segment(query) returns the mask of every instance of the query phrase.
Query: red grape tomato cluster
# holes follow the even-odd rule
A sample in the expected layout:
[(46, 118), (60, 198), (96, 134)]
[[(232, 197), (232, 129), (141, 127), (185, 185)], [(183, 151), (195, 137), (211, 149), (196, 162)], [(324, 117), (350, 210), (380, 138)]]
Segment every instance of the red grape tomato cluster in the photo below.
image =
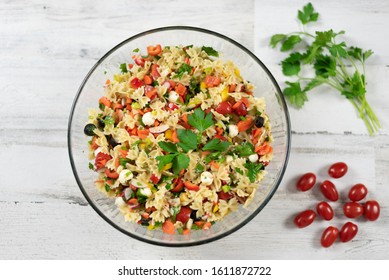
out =
[[(367, 197), (368, 189), (364, 184), (358, 183), (351, 187), (348, 193), (348, 197), (349, 201), (344, 202), (343, 207), (343, 213), (347, 218), (354, 219), (364, 216), (367, 220), (372, 221), (377, 220), (380, 214), (380, 206), (378, 202), (374, 200), (365, 201), (365, 203), (359, 202)], [(327, 227), (323, 232), (321, 238), (321, 245), (326, 248), (329, 247), (339, 238), (341, 242), (347, 242), (353, 239), (356, 235), (358, 231), (358, 226), (350, 221), (344, 224), (340, 230), (334, 226)], [(310, 209), (303, 211), (296, 216), (294, 220), (295, 225), (299, 228), (303, 228), (308, 226), (313, 223), (318, 216), (327, 221), (333, 220), (334, 215), (334, 211), (330, 204), (325, 201), (320, 201), (316, 207), (316, 212)], [(331, 202), (339, 201), (339, 194), (334, 183), (329, 180), (324, 180), (320, 185), (320, 190), (324, 197)], [(305, 192), (313, 188), (316, 183), (316, 175), (310, 172), (301, 176), (296, 185), (298, 190)], [(328, 171), (329, 176), (335, 179), (341, 178), (347, 173), (348, 167), (346, 163), (342, 162), (338, 162), (331, 165)]]

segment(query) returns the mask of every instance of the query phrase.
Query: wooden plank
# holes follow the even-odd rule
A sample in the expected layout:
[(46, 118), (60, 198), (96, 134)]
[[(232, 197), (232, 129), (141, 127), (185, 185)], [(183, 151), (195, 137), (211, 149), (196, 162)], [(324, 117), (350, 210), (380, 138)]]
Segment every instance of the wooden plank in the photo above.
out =
[[(385, 230), (389, 221), (388, 211), (389, 193), (386, 187), (389, 183), (386, 168), (389, 164), (388, 137), (371, 138), (353, 135), (305, 134), (294, 134), (292, 154), (284, 179), (275, 196), (265, 208), (254, 220), (237, 232), (217, 242), (191, 248), (164, 248), (145, 244), (130, 238), (117, 231), (101, 219), (90, 206), (85, 207), (79, 191), (71, 175), (67, 162), (64, 148), (45, 148), (51, 152), (45, 155), (48, 162), (60, 157), (56, 163), (58, 168), (43, 181), (35, 179), (34, 170), (26, 174), (30, 181), (27, 189), (22, 190), (10, 179), (2, 183), (2, 189), (0, 206), (2, 213), (8, 213), (1, 217), (1, 236), (6, 237), (0, 241), (0, 258), (65, 258), (140, 259), (221, 258), (232, 259), (237, 257), (245, 259), (253, 258), (340, 259), (360, 259), (369, 258), (378, 259), (387, 257), (388, 237)], [(340, 227), (346, 220), (342, 216), (340, 208), (336, 210), (336, 219), (332, 222), (318, 221), (307, 229), (300, 230), (295, 228), (292, 223), (293, 216), (301, 210), (313, 207), (322, 198), (317, 190), (306, 193), (296, 192), (294, 188), (297, 177), (304, 172), (311, 171), (316, 172), (321, 180), (326, 178), (326, 169), (334, 160), (343, 160), (349, 163), (350, 170), (347, 176), (336, 181), (343, 198), (348, 187), (357, 182), (365, 182), (370, 191), (369, 197), (380, 201), (382, 208), (382, 214), (379, 221), (372, 223), (359, 219), (355, 222), (360, 226), (360, 232), (353, 242), (346, 244), (337, 244), (332, 249), (324, 250), (317, 244), (323, 227), (333, 224)], [(2, 152), (6, 163), (20, 146), (16, 145), (7, 149), (9, 153)], [(229, 248), (221, 254), (216, 247)], [(375, 160), (375, 150), (381, 151)], [(341, 203), (332, 203), (333, 206), (341, 207)], [(41, 147), (35, 152), (39, 155)]]

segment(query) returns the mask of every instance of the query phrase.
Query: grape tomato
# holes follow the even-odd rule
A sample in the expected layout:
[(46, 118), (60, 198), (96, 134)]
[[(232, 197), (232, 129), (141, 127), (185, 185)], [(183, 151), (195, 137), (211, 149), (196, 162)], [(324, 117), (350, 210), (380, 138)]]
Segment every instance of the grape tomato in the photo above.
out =
[(297, 188), (302, 191), (306, 191), (312, 188), (316, 182), (316, 175), (312, 173), (306, 173), (301, 177), (297, 183)]
[(365, 218), (370, 221), (374, 221), (377, 220), (380, 214), (380, 206), (378, 202), (374, 200), (369, 200), (371, 201), (367, 201), (364, 206), (364, 210)]
[(343, 209), (344, 215), (349, 218), (357, 218), (364, 214), (364, 209), (362, 205), (360, 203), (356, 202), (348, 202), (344, 204)]
[(320, 189), (322, 193), (325, 197), (331, 201), (337, 201), (339, 197), (338, 191), (337, 190), (335, 186), (331, 181), (327, 180), (324, 180), (320, 186)]
[(294, 222), (297, 227), (302, 228), (309, 226), (313, 222), (316, 217), (316, 213), (312, 210), (307, 210), (300, 213), (295, 217)]
[(340, 238), (341, 242), (347, 242), (353, 239), (356, 235), (358, 231), (358, 226), (355, 224), (351, 222), (348, 222), (344, 224), (340, 231)]
[(355, 184), (350, 190), (348, 194), (349, 199), (352, 201), (359, 201), (365, 198), (368, 192), (368, 191), (365, 185), (363, 184)]
[(318, 214), (319, 215), (324, 219), (328, 221), (329, 220), (331, 220), (334, 216), (334, 212), (332, 208), (327, 202), (323, 201), (318, 204), (316, 210)]
[(339, 235), (339, 231), (336, 227), (330, 226), (329, 227), (325, 229), (322, 235), (321, 240), (321, 245), (326, 248), (329, 247), (335, 242)]
[(342, 162), (337, 162), (330, 166), (329, 171), (328, 169), (328, 173), (331, 177), (336, 178), (338, 178), (343, 177), (346, 173), (348, 169), (348, 167), (346, 163)]

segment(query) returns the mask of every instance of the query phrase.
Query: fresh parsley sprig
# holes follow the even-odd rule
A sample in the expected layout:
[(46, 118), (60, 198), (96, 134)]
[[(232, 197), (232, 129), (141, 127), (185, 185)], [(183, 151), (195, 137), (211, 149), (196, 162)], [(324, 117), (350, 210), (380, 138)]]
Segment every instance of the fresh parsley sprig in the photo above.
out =
[(182, 63), (180, 67), (177, 69), (176, 73), (173, 77), (173, 78), (177, 78), (181, 79), (184, 74), (185, 73), (186, 73), (190, 74), (192, 70), (192, 67), (186, 63)]
[[(197, 134), (191, 130), (180, 129), (176, 131), (179, 141), (176, 145), (175, 143), (161, 141), (157, 144), (168, 154), (156, 157), (159, 162), (158, 167), (160, 171), (168, 164), (171, 162), (174, 174), (179, 174), (182, 170), (188, 168), (190, 160), (186, 153), (192, 150), (197, 150), (199, 149), (203, 132), (214, 124), (211, 113), (205, 114), (205, 112), (199, 108), (196, 108), (193, 113), (188, 116), (188, 123), (200, 132)], [(202, 147), (202, 151), (226, 151), (231, 143), (217, 139), (213, 139)]]
[[(279, 44), (281, 52), (292, 51), (289, 56), (282, 61), (282, 70), (284, 75), (290, 77), (296, 77), (295, 81), (286, 81), (287, 87), (283, 89), (283, 93), (290, 103), (300, 108), (308, 101), (307, 92), (321, 85), (328, 85), (337, 90), (350, 101), (358, 112), (360, 117), (364, 122), (371, 136), (378, 131), (381, 125), (376, 115), (370, 106), (366, 99), (366, 84), (365, 62), (374, 52), (370, 50), (363, 51), (361, 48), (349, 46), (343, 41), (339, 41), (339, 36), (345, 34), (345, 31), (335, 32), (331, 29), (326, 31), (317, 31), (313, 34), (306, 31), (305, 26), (309, 23), (318, 21), (319, 15), (310, 2), (309, 3), (299, 10), (297, 16), (303, 27), (302, 31), (294, 32), (287, 34), (276, 34), (271, 37), (270, 42), (270, 46), (274, 48)], [(312, 67), (316, 75), (313, 77), (304, 77), (300, 75), (301, 69), (303, 65)], [(304, 51), (293, 51), (299, 45)], [(299, 43), (303, 41), (307, 44), (302, 47)]]
[(263, 164), (259, 163), (259, 164), (248, 161), (248, 162), (244, 164), (244, 168), (245, 166), (247, 170), (247, 175), (251, 183), (253, 183), (256, 181), (257, 177), (257, 176), (263, 169)]
[(213, 56), (218, 57), (219, 55), (219, 53), (214, 49), (212, 47), (202, 46), (201, 50), (207, 53), (208, 56)]
[(179, 152), (175, 144), (167, 142), (158, 142), (159, 146), (165, 151), (169, 153), (169, 154), (162, 156), (158, 156), (155, 158), (159, 161), (158, 168), (160, 172), (167, 164), (171, 163), (172, 165), (173, 171), (175, 175), (179, 174), (182, 170), (187, 168), (189, 165), (189, 161), (190, 161), (189, 157), (185, 154)]

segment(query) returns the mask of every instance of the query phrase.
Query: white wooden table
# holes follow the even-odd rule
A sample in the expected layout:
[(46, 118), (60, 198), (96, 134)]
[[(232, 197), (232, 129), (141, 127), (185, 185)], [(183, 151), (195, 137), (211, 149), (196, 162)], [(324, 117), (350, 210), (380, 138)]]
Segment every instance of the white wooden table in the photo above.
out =
[[(0, 246), (0, 259), (232, 259), (389, 259), (389, 120), (388, 116), (389, 106), (388, 90), (389, 86), (389, 2), (385, 0), (375, 1), (311, 1), (322, 16), (317, 28), (345, 29), (351, 42), (374, 50), (375, 54), (368, 63), (368, 99), (381, 121), (383, 128), (377, 136), (369, 137), (348, 100), (329, 90), (319, 90), (308, 95), (310, 100), (303, 110), (290, 109), (292, 124), (292, 150), (286, 174), (276, 194), (263, 211), (250, 223), (230, 236), (207, 245), (185, 248), (168, 248), (149, 245), (130, 238), (117, 231), (99, 217), (84, 199), (73, 176), (68, 158), (66, 137), (68, 116), (73, 99), (83, 78), (95, 62), (114, 45), (135, 34), (151, 28), (170, 25), (190, 25), (211, 29), (235, 39), (253, 51), (267, 65), (281, 85), (284, 80), (279, 63), (284, 55), (268, 47), (269, 37), (275, 33), (292, 31), (297, 27), (296, 12), (306, 1), (246, 1), (200, 0), (188, 2), (180, 1), (84, 1), (0, 0)], [(350, 173), (337, 184), (342, 193), (353, 183), (364, 182), (370, 189), (369, 197), (382, 203), (381, 216), (375, 223), (356, 220), (361, 230), (353, 242), (343, 244), (339, 243), (328, 249), (321, 248), (319, 242), (321, 231), (330, 224), (340, 226), (345, 220), (338, 209), (334, 222), (318, 222), (303, 230), (296, 229), (292, 224), (293, 215), (306, 208), (313, 207), (320, 196), (319, 192), (297, 193), (294, 187), (297, 176), (312, 170), (323, 180), (329, 163), (343, 160), (349, 164)]]

